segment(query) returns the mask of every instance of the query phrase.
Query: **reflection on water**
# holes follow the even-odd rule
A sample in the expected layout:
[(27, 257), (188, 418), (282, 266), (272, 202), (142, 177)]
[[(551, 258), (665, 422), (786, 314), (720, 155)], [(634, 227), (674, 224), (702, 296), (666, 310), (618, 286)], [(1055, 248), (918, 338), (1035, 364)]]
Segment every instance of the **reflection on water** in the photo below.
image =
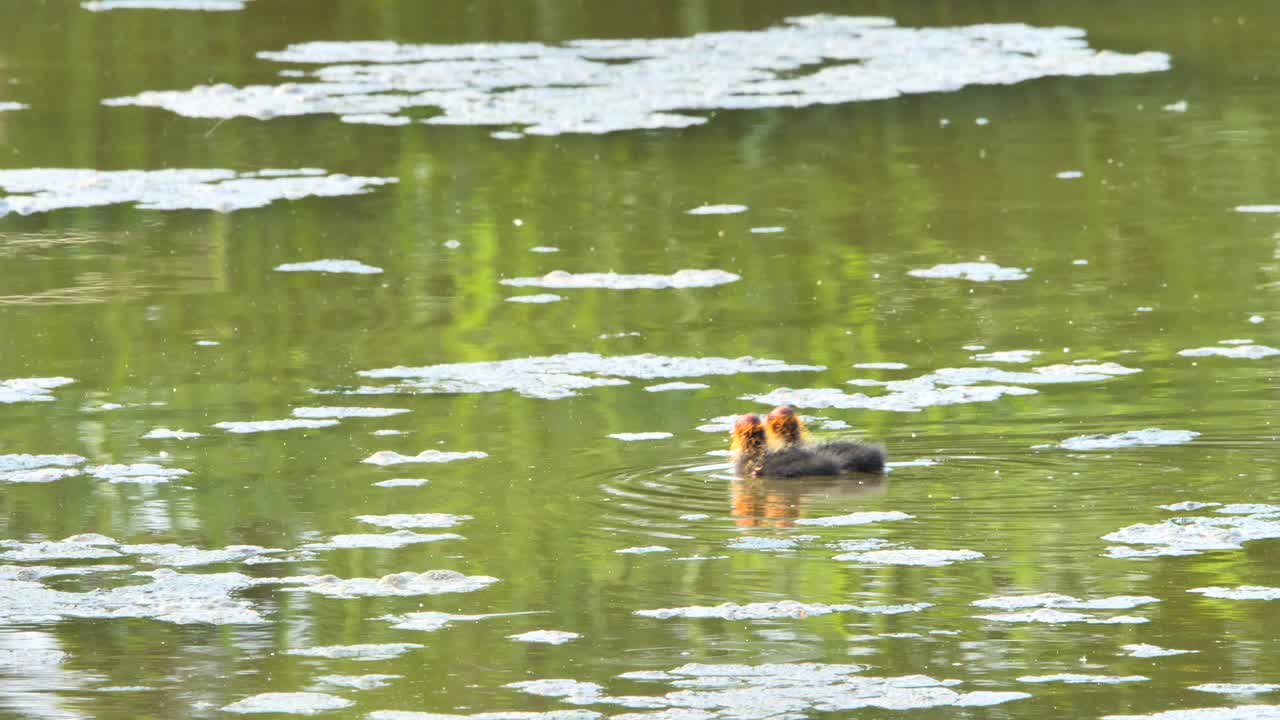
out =
[(860, 496), (879, 496), (884, 494), (888, 483), (883, 475), (858, 474), (833, 478), (779, 479), (756, 477), (737, 477), (731, 483), (731, 514), (738, 527), (793, 527), (797, 519), (806, 516), (806, 507), (817, 499), (826, 500), (836, 499), (856, 502)]
[[(549, 3), (94, 2), (35, 3), (0, 29), (7, 75), (0, 280), (0, 715), (48, 718), (212, 717), (266, 710), (383, 719), (514, 712), (561, 720), (619, 715), (702, 720), (926, 710), (1007, 718), (1128, 717), (1224, 705), (1221, 716), (1258, 717), (1275, 683), (1278, 515), (1276, 182), (1275, 3), (1073, 3), (659, 2), (568, 11)], [(795, 481), (733, 477), (723, 455), (732, 418), (786, 401), (802, 406), (816, 438), (875, 437), (899, 460), (888, 475)]]

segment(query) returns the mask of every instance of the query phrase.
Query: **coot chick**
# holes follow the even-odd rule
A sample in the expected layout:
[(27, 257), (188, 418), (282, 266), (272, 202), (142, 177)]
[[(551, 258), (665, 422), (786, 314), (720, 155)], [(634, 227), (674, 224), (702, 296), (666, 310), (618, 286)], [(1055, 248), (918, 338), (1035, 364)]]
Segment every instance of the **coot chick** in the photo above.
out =
[[(811, 451), (831, 458), (843, 472), (883, 473), (886, 455), (884, 448), (878, 445), (854, 441), (828, 441), (810, 447)], [(768, 447), (778, 448), (775, 453), (787, 449), (804, 447), (808, 434), (803, 422), (790, 406), (778, 406), (767, 415), (765, 426)]]
[(732, 431), (730, 448), (736, 472), (740, 475), (751, 477), (802, 477), (838, 475), (843, 471), (834, 456), (800, 447), (785, 448), (777, 451), (768, 451), (765, 427), (757, 414), (745, 414), (736, 419)]

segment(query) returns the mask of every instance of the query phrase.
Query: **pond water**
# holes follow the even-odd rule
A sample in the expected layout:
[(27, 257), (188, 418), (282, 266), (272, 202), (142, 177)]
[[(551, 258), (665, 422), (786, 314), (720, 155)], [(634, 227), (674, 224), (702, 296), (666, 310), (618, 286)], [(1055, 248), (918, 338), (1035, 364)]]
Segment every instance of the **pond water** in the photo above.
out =
[[(5, 87), (0, 101), (0, 457), (0, 716), (19, 718), (215, 718), (262, 712), (396, 720), (457, 716), (552, 720), (852, 717), (1073, 718), (1279, 718), (1280, 360), (1280, 52), (1276, 3), (936, 2), (667, 0), (629, 5), (327, 0), (50, 0), (26, 4), (0, 28)], [(818, 438), (857, 437), (884, 443), (892, 464), (886, 476), (805, 481), (735, 480), (725, 458), (732, 417), (793, 403)]]

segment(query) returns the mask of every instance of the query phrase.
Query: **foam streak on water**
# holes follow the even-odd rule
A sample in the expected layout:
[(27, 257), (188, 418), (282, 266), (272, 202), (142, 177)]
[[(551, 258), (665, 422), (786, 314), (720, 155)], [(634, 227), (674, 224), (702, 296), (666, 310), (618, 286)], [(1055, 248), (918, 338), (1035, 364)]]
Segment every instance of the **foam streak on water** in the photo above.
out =
[(138, 209), (161, 210), (203, 209), (224, 212), (265, 206), (277, 200), (310, 197), (331, 197), (364, 193), (375, 187), (396, 182), (396, 177), (354, 177), (313, 169), (238, 173), (222, 169), (186, 169), (103, 171), (88, 169), (32, 168), (0, 171), (0, 188), (12, 194), (0, 198), (0, 216), (12, 212), (27, 215), (65, 208), (88, 207), (133, 203)]
[(317, 113), (388, 118), (413, 108), (436, 107), (442, 112), (424, 121), (430, 124), (521, 126), (524, 134), (599, 133), (623, 130), (685, 127), (706, 122), (705, 112), (723, 109), (791, 108), (887, 99), (910, 93), (954, 91), (972, 84), (1011, 84), (1053, 75), (1105, 75), (1167, 71), (1170, 57), (1157, 51), (1132, 54), (1093, 51), (1082, 41), (1083, 31), (1067, 27), (1041, 28), (1012, 24), (943, 28), (897, 28), (890, 19), (817, 15), (790, 19), (786, 25), (758, 31), (705, 33), (683, 38), (579, 40), (553, 47), (537, 43), (482, 43), (454, 45), (404, 45), (386, 41), (305, 43), (258, 55), (267, 60), (321, 65), (311, 75), (316, 82), (236, 87), (225, 85), (200, 86), (184, 91), (154, 91), (106, 100), (104, 104), (160, 107), (189, 117), (222, 118), (244, 116), (260, 118)]
[(372, 389), (411, 393), (481, 393), (515, 391), (527, 397), (554, 399), (574, 396), (579, 389), (629, 384), (627, 378), (645, 380), (750, 373), (817, 371), (826, 368), (812, 365), (792, 365), (776, 360), (742, 357), (734, 359), (717, 357), (672, 357), (648, 354), (624, 356), (603, 356), (592, 353), (568, 353), (559, 355), (498, 361), (459, 363), (417, 367), (397, 367), (360, 371), (361, 376), (379, 379), (400, 379), (401, 383), (389, 387)]

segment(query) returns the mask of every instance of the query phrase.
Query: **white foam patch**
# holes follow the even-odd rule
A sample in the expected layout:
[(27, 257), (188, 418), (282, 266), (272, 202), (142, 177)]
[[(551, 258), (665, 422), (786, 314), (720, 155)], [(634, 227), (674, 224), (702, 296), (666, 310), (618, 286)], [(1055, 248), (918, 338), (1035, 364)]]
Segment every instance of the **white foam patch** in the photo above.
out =
[(408, 456), (392, 451), (378, 451), (361, 461), (368, 464), (383, 466), (412, 463), (444, 463), (467, 459), (485, 458), (489, 455), (481, 451), (471, 451), (449, 452), (431, 449), (412, 456)]
[(864, 511), (844, 515), (813, 518), (802, 518), (795, 521), (796, 525), (832, 527), (860, 525), (881, 522), (896, 521), (913, 519), (914, 516), (898, 511)]
[(1158, 506), (1158, 508), (1176, 512), (1191, 511), (1205, 508), (1222, 506), (1222, 503), (1212, 502), (1186, 501), (1182, 502)]
[(262, 713), (311, 715), (327, 711), (345, 708), (354, 705), (353, 701), (326, 693), (310, 692), (270, 692), (252, 696), (222, 707), (221, 711), (239, 714), (251, 714)]
[(737, 214), (745, 212), (750, 208), (746, 205), (732, 204), (715, 204), (713, 205), (704, 205), (687, 210), (685, 214), (696, 215), (718, 215)]
[(29, 105), (23, 103), (10, 101), (0, 101), (0, 112), (5, 112), (28, 109)]
[(0, 483), (13, 483), (17, 484), (30, 483), (45, 483), (80, 475), (82, 471), (73, 468), (45, 467), (27, 470), (16, 470), (0, 472)]
[(388, 660), (404, 654), (410, 651), (423, 648), (423, 645), (414, 643), (386, 643), (384, 644), (363, 644), (320, 646), (288, 650), (285, 654), (294, 656), (313, 657), (344, 660), (369, 661)]
[(508, 683), (502, 687), (516, 689), (529, 694), (545, 697), (568, 698), (573, 698), (577, 701), (594, 701), (602, 696), (604, 688), (599, 684), (591, 682), (583, 682), (570, 679), (540, 679)]
[(554, 399), (575, 396), (580, 389), (629, 384), (626, 378), (646, 380), (754, 373), (816, 371), (825, 370), (823, 366), (791, 365), (781, 361), (748, 357), (733, 358), (709, 357), (696, 358), (663, 356), (648, 354), (607, 357), (592, 353), (569, 353), (559, 355), (498, 361), (447, 364), (421, 367), (398, 367), (359, 371), (361, 376), (378, 379), (399, 379), (404, 381), (396, 385), (366, 389), (373, 392), (398, 392), (431, 394), (484, 393), (514, 391), (527, 397)]
[(907, 369), (909, 367), (907, 363), (893, 362), (868, 362), (854, 364), (852, 367), (860, 369), (872, 369), (895, 370)]
[(1200, 651), (1192, 650), (1170, 649), (1162, 648), (1158, 646), (1147, 644), (1127, 644), (1122, 646), (1128, 656), (1139, 658), (1151, 658), (1177, 655), (1198, 653)]
[(706, 389), (711, 386), (701, 383), (677, 382), (655, 384), (644, 387), (645, 391), (650, 392), (661, 392), (685, 390), (695, 390)]
[(1173, 710), (1142, 715), (1114, 715), (1104, 716), (1101, 720), (1280, 720), (1280, 705), (1246, 705), (1237, 707), (1222, 707)]
[(668, 671), (624, 673), (619, 679), (669, 683), (673, 690), (663, 695), (610, 696), (600, 684), (564, 679), (521, 681), (507, 686), (533, 695), (558, 698), (564, 703), (612, 705), (653, 711), (612, 716), (629, 720), (765, 720), (769, 718), (804, 718), (819, 713), (842, 712), (868, 708), (900, 710), (940, 707), (972, 707), (993, 705), (1030, 697), (1028, 693), (984, 691), (964, 693), (951, 689), (962, 683), (958, 680), (938, 680), (922, 675), (891, 677), (861, 677), (864, 666), (799, 663), (746, 665), (692, 663)]
[(120, 544), (115, 548), (123, 553), (141, 556), (141, 560), (150, 564), (177, 567), (187, 567), (236, 562), (267, 555), (286, 552), (279, 548), (269, 548), (253, 545), (234, 545), (218, 549), (203, 549), (168, 543), (162, 544)]
[(1037, 356), (1042, 354), (1040, 350), (1022, 350), (1000, 351), (993, 352), (980, 353), (970, 356), (972, 360), (987, 362), (1016, 363), (1026, 363), (1030, 362)]
[(421, 478), (395, 478), (373, 483), (374, 486), (387, 488), (402, 487), (420, 487), (429, 483), (429, 480)]
[(1192, 555), (1200, 552), (1240, 549), (1244, 542), (1265, 539), (1280, 538), (1280, 523), (1270, 518), (1270, 512), (1258, 516), (1248, 515), (1235, 515), (1224, 517), (1177, 516), (1155, 524), (1134, 524), (1101, 537), (1105, 541), (1130, 545), (1150, 545), (1156, 547), (1146, 550), (1134, 550), (1130, 548), (1109, 548), (1109, 557), (1149, 557), (1167, 555)]
[(168, 543), (123, 544), (110, 537), (89, 533), (69, 537), (59, 541), (38, 541), (29, 543), (13, 540), (0, 541), (0, 547), (11, 548), (0, 554), (0, 558), (25, 562), (51, 560), (96, 559), (129, 555), (140, 556), (142, 561), (150, 564), (180, 567), (236, 562), (264, 555), (283, 553), (283, 549), (262, 547), (254, 545), (234, 545), (219, 549), (204, 549)]
[(1185, 444), (1199, 436), (1200, 432), (1180, 430), (1165, 430), (1158, 428), (1147, 428), (1140, 430), (1129, 431), (1108, 435), (1100, 434), (1071, 437), (1061, 442), (1058, 446), (1064, 449), (1078, 451), (1104, 450), (1134, 447)]
[(539, 293), (541, 294), (522, 295), (509, 297), (505, 298), (504, 302), (534, 304), (546, 304), (561, 301), (564, 297), (551, 293)]
[(316, 429), (334, 426), (339, 424), (339, 420), (327, 419), (284, 419), (280, 420), (258, 421), (227, 421), (216, 423), (214, 427), (238, 434), (243, 434), (279, 431), (295, 429)]
[(934, 279), (961, 279), (976, 282), (1007, 281), (1022, 280), (1028, 278), (1027, 271), (1018, 268), (1002, 267), (996, 264), (987, 262), (967, 262), (963, 263), (941, 264), (925, 269), (910, 270), (907, 274), (914, 277)]
[(887, 615), (921, 611), (932, 606), (929, 602), (888, 606), (881, 605), (863, 606), (848, 604), (831, 605), (820, 603), (803, 603), (790, 600), (759, 602), (745, 605), (729, 602), (714, 606), (694, 606), (674, 608), (664, 608), (634, 611), (635, 615), (660, 619), (681, 618), (699, 619), (706, 618), (716, 618), (728, 620), (752, 620), (782, 618), (802, 618), (835, 613), (856, 612)]
[(392, 628), (397, 629), (433, 632), (444, 628), (455, 622), (475, 621), (492, 618), (536, 614), (536, 611), (532, 612), (497, 613), (470, 615), (457, 615), (441, 612), (426, 611), (420, 612), (408, 613), (402, 616), (391, 615), (381, 618), (393, 623)]
[(367, 690), (383, 688), (388, 686), (392, 680), (401, 679), (403, 675), (385, 674), (366, 674), (364, 675), (328, 675), (317, 677), (316, 681), (323, 684), (356, 690)]
[[(393, 127), (407, 125), (413, 121), (409, 118), (381, 113), (355, 113), (341, 115), (340, 120), (345, 123), (361, 125), (372, 125)], [(305, 77), (305, 72), (298, 76)]]
[(673, 437), (673, 434), (669, 432), (638, 432), (634, 433), (617, 433), (609, 434), (608, 437), (619, 440), (631, 442), (634, 441), (646, 441), (667, 439)]
[(672, 549), (667, 547), (654, 545), (655, 546), (646, 546), (628, 547), (613, 551), (618, 554), (650, 554), (672, 552)]
[(122, 557), (125, 554), (116, 549), (119, 543), (111, 538), (95, 534), (83, 534), (68, 537), (60, 541), (46, 541), (24, 542), (16, 540), (0, 540), (0, 547), (9, 548), (0, 554), (0, 559), (21, 562), (43, 562), (53, 560), (78, 560)]
[(500, 284), (517, 287), (539, 287), (551, 289), (584, 289), (589, 288), (619, 290), (648, 289), (682, 289), (710, 287), (735, 282), (740, 279), (739, 275), (720, 270), (705, 270), (681, 269), (670, 275), (642, 274), (621, 274), (612, 272), (572, 273), (557, 269), (539, 277), (510, 278), (499, 280)]
[(220, 169), (185, 169), (105, 171), (85, 169), (34, 168), (0, 171), (0, 188), (11, 194), (0, 198), (0, 216), (11, 212), (26, 215), (68, 208), (95, 207), (128, 203), (145, 210), (211, 210), (221, 212), (263, 207), (277, 200), (344, 196), (364, 193), (375, 187), (396, 182), (396, 178), (354, 177), (312, 169), (242, 173)]
[(83, 9), (95, 12), (101, 12), (115, 10), (141, 9), (218, 12), (243, 10), (249, 0), (88, 0), (80, 4)]
[(1161, 601), (1157, 598), (1149, 596), (1115, 596), (1091, 600), (1082, 600), (1071, 596), (1054, 593), (1040, 593), (1042, 594), (1001, 596), (978, 600), (970, 604), (976, 607), (1010, 610), (1030, 608), (1035, 607), (1098, 610), (1111, 610), (1128, 609)]
[(893, 545), (889, 541), (877, 538), (867, 538), (863, 539), (845, 540), (834, 542), (829, 546), (844, 552), (865, 552), (884, 548)]
[(750, 228), (749, 232), (756, 234), (774, 234), (783, 232), (787, 229), (782, 226), (760, 226)]
[(1280, 355), (1280, 349), (1261, 345), (1233, 345), (1220, 347), (1216, 346), (1185, 349), (1178, 352), (1180, 356), (1194, 357), (1217, 356), (1240, 359), (1258, 359)]
[(1041, 608), (1034, 610), (1019, 612), (999, 613), (974, 616), (980, 619), (1006, 623), (1030, 623), (1053, 624), (1074, 623), (1097, 624), (1142, 624), (1150, 621), (1146, 618), (1122, 615), (1102, 618), (1090, 614), (1066, 612), (1050, 608)]
[[(73, 378), (61, 377), (49, 378), (18, 378), (6, 380), (0, 380), (0, 403), (35, 402), (45, 402), (54, 401), (54, 396), (48, 391), (75, 382)], [(0, 215), (5, 214), (0, 209)]]
[(847, 553), (833, 557), (838, 561), (854, 561), (882, 565), (894, 565), (940, 567), (963, 561), (979, 559), (985, 557), (983, 553), (970, 550), (891, 549), (890, 549)]
[(1260, 586), (1239, 586), (1234, 588), (1218, 587), (1205, 587), (1189, 589), (1188, 592), (1198, 593), (1210, 598), (1237, 600), (1275, 600), (1280, 599), (1280, 588)]
[(560, 248), (552, 246), (537, 246), (529, 248), (529, 252), (540, 253), (555, 253), (560, 251)]
[(397, 529), (418, 528), (430, 528), (437, 529), (453, 527), (462, 522), (473, 519), (471, 516), (440, 513), (420, 513), (418, 514), (358, 515), (355, 519), (368, 524)]
[(430, 570), (422, 573), (406, 572), (397, 573), (378, 578), (362, 578), (342, 579), (331, 576), (310, 577), (294, 579), (287, 578), (282, 582), (297, 583), (299, 589), (332, 597), (347, 598), (369, 596), (409, 596), (469, 592), (481, 589), (493, 583), (498, 582), (497, 578), (486, 576), (467, 576), (451, 570)]
[(918, 458), (918, 459), (907, 461), (894, 461), (885, 463), (888, 472), (896, 468), (911, 467), (929, 467), (937, 465), (938, 461), (927, 458)]
[(789, 552), (794, 550), (799, 544), (815, 540), (818, 536), (808, 535), (778, 537), (741, 536), (730, 541), (726, 545), (728, 549), (770, 552)]
[(600, 720), (601, 714), (588, 710), (549, 710), (545, 712), (522, 712), (518, 711), (496, 712), (477, 712), (471, 715), (453, 715), (442, 712), (414, 712), (406, 710), (375, 710), (365, 717), (369, 720)]
[(1238, 515), (1253, 515), (1268, 516), (1280, 514), (1280, 505), (1257, 503), (1236, 503), (1219, 507), (1214, 511), (1221, 514)]
[[(1033, 368), (1029, 371), (1013, 371), (991, 367), (945, 368), (913, 378), (887, 382), (884, 386), (886, 394), (871, 396), (861, 393), (849, 394), (835, 388), (811, 388), (803, 389), (779, 388), (762, 395), (747, 395), (740, 398), (773, 405), (789, 405), (806, 408), (870, 409), (903, 412), (915, 412), (927, 407), (994, 401), (1002, 397), (1033, 395), (1039, 391), (1021, 385), (1050, 384), (1105, 381), (1117, 376), (1139, 373), (1140, 369), (1130, 368), (1114, 363), (1081, 365), (1058, 364)], [(1000, 384), (989, 385), (979, 383), (1017, 383), (1013, 385)]]
[(269, 117), (317, 113), (410, 115), (409, 108), (434, 107), (441, 113), (422, 121), (429, 124), (519, 127), (524, 134), (545, 135), (685, 127), (705, 123), (714, 110), (789, 108), (889, 99), (904, 94), (955, 91), (972, 84), (1011, 84), (1047, 76), (1107, 75), (1164, 71), (1171, 67), (1168, 55), (1157, 52), (1130, 54), (1090, 50), (1082, 39), (1083, 31), (1064, 27), (1037, 28), (1021, 24), (992, 24), (946, 28), (897, 28), (889, 19), (817, 15), (789, 19), (785, 25), (754, 31), (727, 31), (672, 38), (575, 40), (556, 46), (533, 43), (482, 43), (451, 45), (405, 45), (387, 41), (302, 43), (258, 57), (279, 62), (321, 64), (313, 82), (244, 87), (200, 86), (184, 91), (155, 91), (106, 100), (104, 104), (161, 107), (188, 117)]
[(0, 472), (4, 472), (20, 470), (29, 470), (50, 467), (70, 467), (86, 462), (86, 458), (78, 455), (68, 454), (47, 454), (35, 455), (23, 453), (17, 454), (0, 454)]
[(1083, 177), (1084, 173), (1078, 170), (1068, 170), (1056, 173), (1055, 177), (1059, 179), (1077, 179)]
[(1249, 695), (1273, 692), (1280, 689), (1280, 684), (1260, 683), (1208, 683), (1188, 687), (1189, 689), (1204, 692), (1237, 695)]
[(315, 261), (280, 264), (273, 269), (278, 272), (315, 272), (335, 274), (379, 274), (385, 271), (381, 268), (367, 265), (358, 261), (343, 259), (324, 259)]
[(1248, 213), (1262, 213), (1266, 214), (1273, 213), (1280, 213), (1280, 205), (1274, 204), (1263, 204), (1259, 205), (1244, 205), (1236, 206), (1235, 209), (1237, 212)]
[(1123, 676), (1114, 676), (1068, 673), (1047, 675), (1023, 676), (1016, 678), (1018, 682), (1029, 683), (1054, 683), (1077, 684), (1117, 684), (1149, 681), (1148, 677), (1139, 675)]
[(507, 636), (509, 639), (521, 642), (557, 645), (563, 644), (580, 638), (581, 634), (572, 632), (549, 630), (536, 630)]
[(121, 618), (146, 618), (177, 624), (236, 624), (265, 622), (248, 601), (233, 598), (231, 593), (254, 586), (255, 580), (237, 573), (205, 574), (184, 574), (163, 568), (154, 571), (140, 572), (135, 575), (152, 579), (148, 583), (93, 590), (81, 593), (51, 590), (35, 582), (6, 580), (0, 581), (0, 621), (7, 623), (43, 623), (65, 618), (114, 619)]
[(379, 418), (388, 417), (411, 412), (409, 409), (399, 408), (355, 407), (329, 407), (301, 407), (292, 409), (292, 415), (297, 418), (319, 419), (338, 418), (367, 417)]
[(111, 464), (87, 466), (83, 470), (93, 477), (115, 483), (154, 484), (166, 483), (175, 478), (189, 475), (190, 471), (179, 468), (169, 468), (150, 463), (137, 463), (133, 464)]
[(308, 550), (327, 550), (361, 548), (394, 549), (409, 545), (458, 539), (464, 539), (459, 535), (451, 533), (433, 534), (422, 534), (407, 530), (399, 530), (391, 533), (357, 534), (342, 534), (331, 537), (328, 541), (320, 543), (309, 543), (301, 547)]
[(179, 430), (173, 430), (166, 428), (155, 428), (143, 435), (141, 439), (171, 439), (184, 440), (202, 437), (202, 433)]

